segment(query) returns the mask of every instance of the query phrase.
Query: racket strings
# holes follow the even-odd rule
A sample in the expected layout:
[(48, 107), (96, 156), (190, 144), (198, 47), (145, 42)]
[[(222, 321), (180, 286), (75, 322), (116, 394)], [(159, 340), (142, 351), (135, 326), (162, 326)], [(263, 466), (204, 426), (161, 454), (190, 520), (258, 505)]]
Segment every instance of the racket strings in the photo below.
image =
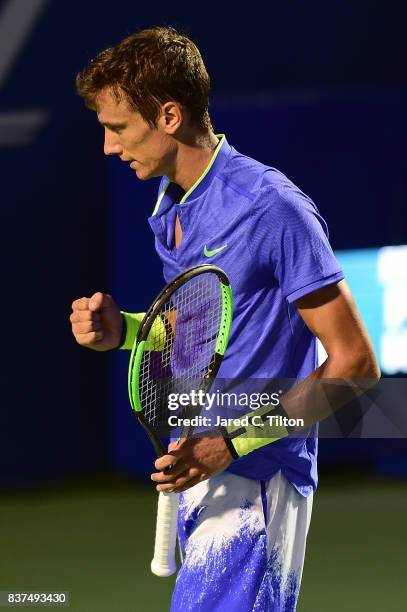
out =
[(165, 424), (165, 419), (168, 412), (168, 395), (173, 394), (190, 393), (201, 388), (204, 377), (209, 373), (214, 363), (214, 355), (218, 334), (222, 324), (223, 303), (220, 282), (215, 274), (206, 273), (195, 277), (180, 287), (161, 308), (150, 331), (146, 345), (150, 349), (144, 351), (140, 367), (139, 380), (139, 394), (144, 416), (151, 425)]

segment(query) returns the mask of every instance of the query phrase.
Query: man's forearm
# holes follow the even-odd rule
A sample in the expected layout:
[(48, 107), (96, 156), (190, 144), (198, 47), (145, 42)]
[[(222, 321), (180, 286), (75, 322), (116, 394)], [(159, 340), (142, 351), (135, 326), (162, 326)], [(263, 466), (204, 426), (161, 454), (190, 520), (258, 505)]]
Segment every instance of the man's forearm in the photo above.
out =
[[(247, 415), (249, 423), (245, 428), (238, 425), (223, 428), (223, 434), (227, 445), (233, 457), (237, 458), (247, 454), (261, 447), (277, 441), (302, 430), (330, 416), (337, 410), (357, 398), (378, 381), (380, 374), (374, 353), (366, 352), (365, 356), (347, 355), (346, 359), (337, 360), (333, 358), (329, 358), (307, 378), (296, 385), (288, 392), (280, 397), (280, 404), (276, 406), (263, 406)], [(259, 427), (259, 418), (263, 425)], [(290, 424), (295, 421), (294, 427)], [(280, 416), (284, 419), (275, 418)]]
[(309, 376), (280, 398), (280, 402), (288, 417), (297, 420), (302, 418), (305, 428), (328, 417), (334, 412), (361, 395), (378, 381), (380, 377), (380, 371), (374, 354), (367, 353), (356, 355), (347, 355), (335, 357), (330, 357)]

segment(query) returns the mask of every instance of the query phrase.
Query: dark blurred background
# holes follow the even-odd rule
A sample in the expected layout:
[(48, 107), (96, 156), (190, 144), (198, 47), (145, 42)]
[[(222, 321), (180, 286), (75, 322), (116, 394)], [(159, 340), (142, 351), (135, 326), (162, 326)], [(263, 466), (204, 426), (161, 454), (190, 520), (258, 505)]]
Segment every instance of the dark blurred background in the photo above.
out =
[[(3, 544), (10, 559), (0, 573), (0, 588), (61, 588), (75, 593), (74, 610), (165, 610), (169, 585), (148, 577), (145, 561), (149, 559), (150, 537), (140, 544), (138, 524), (153, 525), (154, 492), (145, 485), (154, 456), (133, 418), (126, 398), (126, 354), (100, 354), (84, 350), (73, 342), (68, 319), (72, 300), (99, 290), (110, 292), (124, 310), (142, 312), (162, 285), (161, 270), (147, 221), (155, 202), (158, 181), (140, 183), (128, 167), (102, 156), (103, 131), (75, 93), (74, 77), (97, 52), (136, 30), (155, 25), (171, 25), (186, 32), (200, 47), (212, 79), (211, 115), (216, 132), (225, 132), (230, 143), (241, 151), (281, 170), (313, 198), (329, 225), (332, 245), (340, 257), (370, 331), (385, 375), (402, 376), (407, 372), (407, 257), (407, 193), (406, 148), (407, 57), (406, 22), (401, 2), (221, 3), (210, 0), (201, 5), (189, 2), (141, 4), (123, 0), (114, 3), (43, 0), (0, 0), (0, 133), (3, 270), (3, 399), (0, 420), (0, 510)], [(398, 610), (399, 574), (403, 548), (402, 515), (406, 505), (407, 447), (404, 439), (376, 440), (321, 440), (321, 490), (310, 535), (310, 557), (304, 578), (303, 610), (324, 610), (333, 588), (342, 594), (333, 610)], [(375, 545), (362, 529), (373, 506), (378, 523), (393, 524), (394, 538)], [(101, 558), (107, 578), (115, 569), (118, 579), (98, 600), (96, 594)], [(340, 553), (341, 537), (345, 537), (361, 557), (352, 572)], [(380, 578), (384, 554), (393, 558), (386, 579), (371, 590), (372, 575)], [(328, 552), (333, 553), (332, 582), (323, 570)], [(60, 574), (55, 569), (65, 557), (64, 548), (70, 538), (72, 551)], [(128, 539), (130, 532), (139, 556), (138, 566)], [(157, 591), (155, 600), (145, 593), (151, 583)], [(148, 270), (137, 270), (141, 253)], [(111, 535), (120, 524), (123, 532), (115, 538)], [(87, 581), (78, 567), (82, 558)], [(37, 546), (45, 538), (50, 548)], [(120, 590), (121, 605), (113, 605)]]

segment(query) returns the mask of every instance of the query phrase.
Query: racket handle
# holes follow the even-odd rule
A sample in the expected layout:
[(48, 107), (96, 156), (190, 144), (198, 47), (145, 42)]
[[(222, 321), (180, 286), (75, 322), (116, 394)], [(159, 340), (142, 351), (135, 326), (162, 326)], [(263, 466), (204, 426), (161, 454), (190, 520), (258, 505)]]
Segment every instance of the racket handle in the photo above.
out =
[(160, 492), (158, 502), (154, 556), (151, 565), (151, 570), (153, 574), (162, 577), (166, 577), (171, 575), (176, 572), (177, 568), (175, 557), (179, 495), (178, 493), (168, 493)]

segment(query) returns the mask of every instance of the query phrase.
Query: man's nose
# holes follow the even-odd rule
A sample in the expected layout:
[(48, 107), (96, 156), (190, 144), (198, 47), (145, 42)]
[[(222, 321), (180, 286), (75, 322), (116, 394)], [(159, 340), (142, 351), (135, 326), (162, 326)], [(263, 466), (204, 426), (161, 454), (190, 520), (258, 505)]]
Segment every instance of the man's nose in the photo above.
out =
[(105, 132), (104, 145), (104, 155), (121, 155), (123, 150), (117, 135), (113, 133), (106, 130)]

